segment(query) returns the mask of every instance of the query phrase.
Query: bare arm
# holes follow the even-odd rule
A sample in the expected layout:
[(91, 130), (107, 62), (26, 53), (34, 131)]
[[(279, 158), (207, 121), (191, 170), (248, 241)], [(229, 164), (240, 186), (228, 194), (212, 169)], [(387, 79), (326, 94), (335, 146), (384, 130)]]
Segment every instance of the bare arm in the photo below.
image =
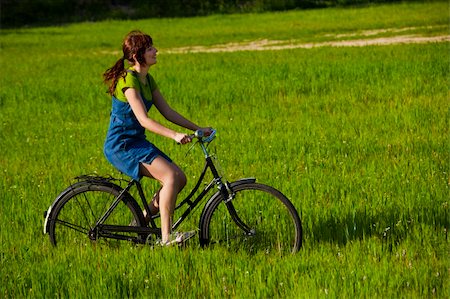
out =
[(160, 112), (165, 118), (173, 123), (185, 128), (193, 131), (198, 130), (202, 128), (192, 122), (171, 108), (166, 101), (158, 89), (152, 92), (153, 101), (155, 105)]
[[(175, 140), (176, 142), (184, 144), (190, 142), (189, 137), (185, 134), (174, 131), (149, 118), (147, 114), (146, 108), (144, 104), (140, 94), (136, 89), (132, 88), (128, 88), (124, 93), (137, 119), (142, 126), (146, 129), (150, 131), (165, 137)], [(168, 117), (163, 114), (166, 118)], [(155, 104), (156, 107), (156, 101)]]

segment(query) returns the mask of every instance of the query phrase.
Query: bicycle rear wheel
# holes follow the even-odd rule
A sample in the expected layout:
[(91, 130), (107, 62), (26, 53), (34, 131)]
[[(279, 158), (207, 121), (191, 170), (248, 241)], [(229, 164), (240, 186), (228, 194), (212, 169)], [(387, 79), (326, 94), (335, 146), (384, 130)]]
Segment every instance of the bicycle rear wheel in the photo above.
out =
[(200, 222), (200, 241), (201, 245), (223, 244), (231, 250), (243, 250), (253, 253), (259, 252), (276, 253), (283, 255), (296, 252), (300, 249), (302, 240), (302, 227), (298, 213), (290, 201), (279, 191), (269, 186), (257, 183), (235, 183), (230, 185), (235, 194), (235, 198), (226, 203), (220, 193), (210, 200), (203, 213)]
[[(99, 234), (92, 230), (95, 226), (98, 220), (102, 217), (119, 195), (122, 189), (118, 186), (112, 183), (106, 182), (91, 182), (87, 181), (77, 183), (66, 189), (65, 193), (53, 206), (48, 219), (48, 231), (51, 243), (56, 246), (76, 246), (85, 245), (91, 241), (113, 245), (120, 239), (128, 240), (138, 235), (135, 233), (124, 232), (119, 234), (113, 238), (110, 238), (106, 235)], [(134, 218), (138, 226), (142, 226), (144, 219), (142, 212), (139, 206), (129, 193), (124, 193), (120, 202), (104, 222), (107, 225), (115, 225), (128, 226)]]

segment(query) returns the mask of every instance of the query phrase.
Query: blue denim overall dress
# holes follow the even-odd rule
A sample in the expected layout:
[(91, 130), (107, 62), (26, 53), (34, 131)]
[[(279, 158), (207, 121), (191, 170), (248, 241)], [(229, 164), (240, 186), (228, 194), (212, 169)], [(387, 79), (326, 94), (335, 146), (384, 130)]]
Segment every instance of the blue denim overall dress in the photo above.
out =
[[(112, 96), (112, 109), (110, 117), (110, 123), (104, 147), (104, 154), (109, 162), (120, 171), (136, 180), (140, 180), (142, 176), (139, 171), (139, 164), (142, 163), (150, 164), (158, 155), (171, 162), (173, 161), (154, 145), (146, 139), (145, 130), (140, 124), (136, 118), (128, 102), (123, 102)], [(141, 95), (147, 111), (148, 112), (152, 105), (152, 101), (145, 99), (141, 91)]]

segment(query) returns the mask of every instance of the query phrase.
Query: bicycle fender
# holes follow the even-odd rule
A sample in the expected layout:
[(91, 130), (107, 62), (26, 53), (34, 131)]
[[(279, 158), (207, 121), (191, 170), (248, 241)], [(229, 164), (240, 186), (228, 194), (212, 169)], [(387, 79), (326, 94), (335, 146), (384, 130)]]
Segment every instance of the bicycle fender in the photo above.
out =
[[(219, 190), (211, 196), (211, 197), (207, 202), (204, 207), (201, 214), (200, 221), (199, 223), (202, 223), (205, 213), (209, 208), (214, 201), (215, 201), (217, 197), (221, 196), (221, 191)], [(230, 188), (232, 188), (245, 184), (251, 183), (255, 183), (256, 182), (256, 178), (244, 178), (230, 183)]]

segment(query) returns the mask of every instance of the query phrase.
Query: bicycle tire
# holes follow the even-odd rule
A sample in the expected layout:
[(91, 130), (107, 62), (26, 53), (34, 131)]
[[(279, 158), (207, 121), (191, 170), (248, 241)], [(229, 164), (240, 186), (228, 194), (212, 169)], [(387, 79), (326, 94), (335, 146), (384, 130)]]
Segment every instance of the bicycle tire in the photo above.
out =
[[(48, 231), (51, 243), (54, 245), (74, 246), (87, 245), (93, 238), (89, 236), (89, 232), (109, 207), (122, 190), (119, 186), (110, 182), (100, 182), (84, 181), (75, 184), (66, 189), (58, 199), (53, 203), (48, 220)], [(145, 223), (141, 209), (133, 197), (126, 191), (122, 197), (121, 201), (106, 220), (104, 224), (121, 225), (128, 225), (134, 219), (139, 227)], [(111, 245), (117, 243), (118, 240), (103, 238), (96, 238), (97, 244), (100, 241)], [(125, 239), (129, 236), (133, 236), (133, 233), (123, 233)]]
[[(244, 250), (251, 253), (262, 252), (284, 255), (297, 252), (301, 248), (302, 242), (302, 227), (300, 218), (296, 209), (286, 196), (272, 187), (258, 183), (242, 183), (238, 181), (230, 185), (236, 196), (227, 203), (220, 192), (216, 193), (206, 205), (200, 220), (200, 242), (201, 246), (223, 244), (228, 248), (235, 251)], [(251, 229), (246, 232), (231, 218), (230, 209), (235, 209), (240, 220)]]

